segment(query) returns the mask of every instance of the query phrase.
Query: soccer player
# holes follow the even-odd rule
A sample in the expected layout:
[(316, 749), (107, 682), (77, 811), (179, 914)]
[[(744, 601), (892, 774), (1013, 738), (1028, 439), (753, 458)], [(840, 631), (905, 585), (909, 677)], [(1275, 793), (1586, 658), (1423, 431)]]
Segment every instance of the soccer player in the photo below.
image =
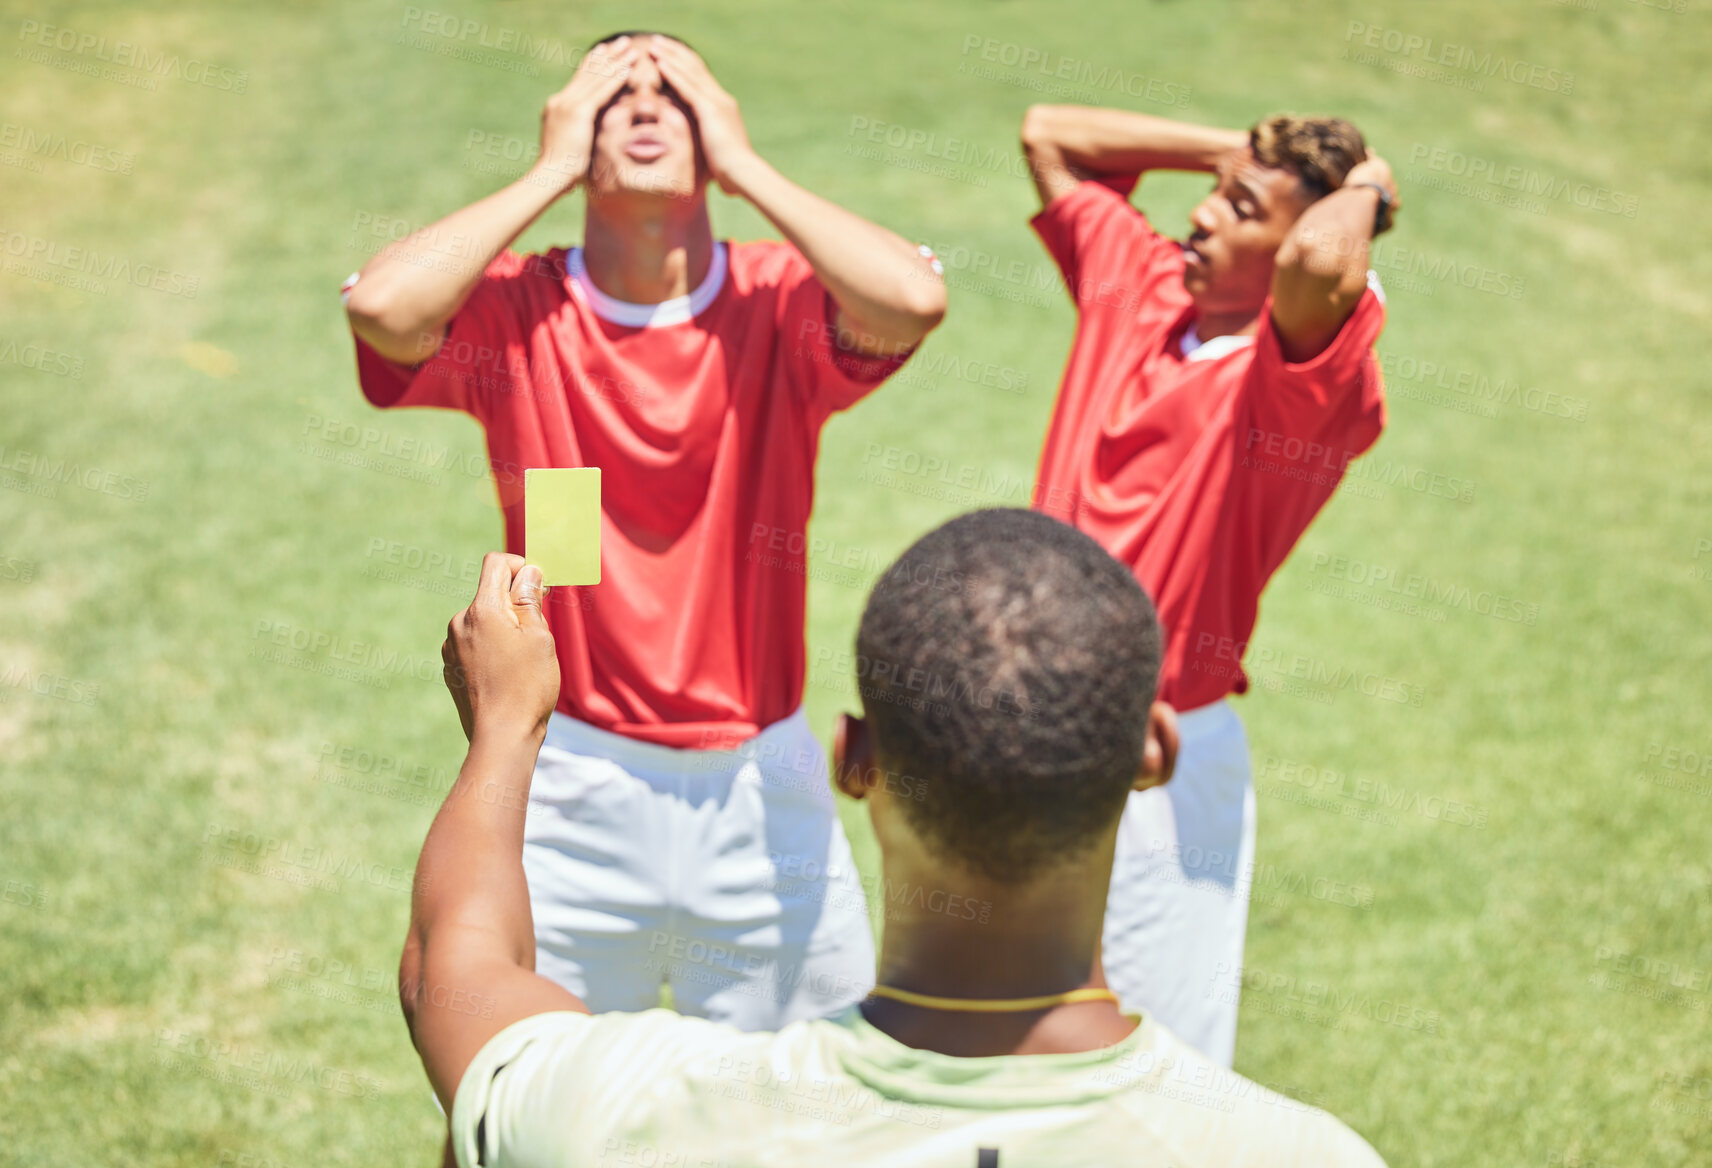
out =
[[(523, 468), (592, 466), (603, 470), (602, 585), (556, 590), (546, 607), (563, 679), (537, 767), (524, 849), (541, 970), (599, 1010), (654, 1006), (666, 982), (678, 1009), (758, 1029), (828, 1012), (861, 997), (873, 980), (873, 941), (861, 886), (834, 805), (824, 755), (804, 719), (806, 564), (772, 549), (803, 550), (820, 430), (831, 414), (856, 403), (895, 370), (945, 312), (944, 289), (930, 253), (790, 183), (751, 148), (737, 104), (689, 47), (662, 34), (626, 33), (598, 42), (542, 113), (541, 154), (526, 176), (375, 257), (346, 288), (363, 392), (377, 407), (428, 406), (467, 411), (484, 426), (510, 550), (524, 550)], [(587, 194), (583, 246), (521, 257), (508, 244), (562, 195), (580, 186)], [(714, 239), (705, 194), (708, 181), (753, 203), (789, 241), (736, 244)]]
[[(1338, 486), (1347, 463), (1374, 443), (1385, 422), (1382, 382), (1373, 347), (1384, 321), (1384, 296), (1366, 264), (1370, 239), (1388, 226), (1398, 200), (1390, 170), (1346, 120), (1270, 117), (1244, 133), (1109, 109), (1035, 105), (1024, 118), (1021, 136), (1043, 207), (1032, 224), (1063, 273), (1078, 313), (1076, 334), (1040, 461), (1035, 506), (1086, 531), (1131, 569), (1158, 604), (1167, 637), (1161, 696), (1181, 712), (1182, 762), (1170, 785), (1131, 795), (1119, 839), (1104, 938), (1106, 973), (1125, 1002), (1144, 1008), (1224, 1066), (1232, 1062), (1255, 837), (1255, 801), (1243, 726), (1225, 698), (1248, 688), (1241, 664), (1265, 584)], [(1186, 241), (1166, 240), (1127, 201), (1142, 173), (1158, 169), (1210, 172), (1216, 185), (1192, 212)]]
[[(1116, 837), (1128, 792), (1168, 776), (1176, 746), (1170, 710), (1154, 702), (1162, 645), (1155, 611), (1130, 572), (1085, 535), (1034, 511), (994, 510), (963, 515), (919, 540), (876, 583), (858, 628), (859, 690), (866, 719), (843, 722), (835, 749), (838, 785), (867, 803), (880, 850), (889, 907), (877, 985), (869, 999), (834, 1016), (759, 1034), (662, 1010), (592, 1016), (579, 997), (530, 971), (534, 947), (521, 853), (530, 773), (560, 687), (538, 570), (514, 556), (488, 555), (473, 604), (452, 621), (445, 650), (449, 684), (471, 737), (469, 754), (423, 845), (400, 975), (401, 1002), (427, 1073), (448, 1110), (455, 1163), (487, 1166), (816, 1164), (924, 1168), (1070, 1168), (1142, 1163), (1197, 1168), (1251, 1165), (1374, 1166), (1382, 1162), (1361, 1138), (1333, 1118), (1217, 1067), (1147, 1015), (1122, 1012), (1099, 972), (1099, 943)], [(916, 680), (925, 677), (950, 698), (923, 703)]]

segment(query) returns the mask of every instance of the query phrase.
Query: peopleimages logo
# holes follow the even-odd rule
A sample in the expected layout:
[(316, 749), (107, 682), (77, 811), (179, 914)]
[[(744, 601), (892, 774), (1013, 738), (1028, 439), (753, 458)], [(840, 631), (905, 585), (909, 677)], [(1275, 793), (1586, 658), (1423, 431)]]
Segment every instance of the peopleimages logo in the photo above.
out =
[(1565, 201), (1579, 207), (1630, 218), (1637, 216), (1639, 197), (1591, 183), (1574, 183), (1565, 178), (1549, 176), (1531, 168), (1515, 165), (1500, 165), (1492, 160), (1460, 151), (1417, 143), (1411, 148), (1409, 163), (1474, 183), (1484, 183), (1523, 195)]
[[(1369, 263), (1375, 270), (1396, 272), (1409, 277), (1424, 277), (1428, 280), (1507, 298), (1520, 299), (1526, 294), (1526, 277), (1491, 268), (1478, 263), (1396, 246), (1391, 240), (1383, 237), (1374, 241), (1369, 251)], [(1419, 289), (1411, 287), (1415, 291), (1433, 287), (1428, 283)]]
[(21, 345), (16, 340), (0, 337), (0, 364), (12, 364), (46, 373), (80, 379), (84, 370), (84, 361), (82, 357), (27, 342)]
[[(453, 13), (409, 6), (404, 9), (400, 27), (415, 35), (465, 47), (481, 48), (518, 56), (558, 69), (574, 70), (588, 51), (585, 47), (538, 35), (517, 28), (491, 25), (487, 22)], [(531, 65), (522, 70), (533, 76), (539, 70)]]
[[(326, 631), (263, 618), (257, 620), (253, 636), (255, 640), (313, 658), (318, 657), (385, 674), (406, 676), (427, 682), (441, 682), (445, 664), (437, 656), (419, 655), (385, 648), (371, 642), (356, 640)], [(255, 650), (260, 646), (252, 646), (252, 656), (261, 656)]]
[(1573, 93), (1575, 74), (1522, 59), (1399, 29), (1350, 20), (1346, 28), (1346, 59), (1356, 47), (1380, 51), (1425, 66), (1452, 70), (1487, 80), (1502, 80), (1564, 95)]
[[(1443, 392), (1483, 407), (1506, 405), (1547, 416), (1583, 421), (1587, 418), (1590, 403), (1587, 399), (1501, 377), (1495, 379), (1477, 371), (1459, 368), (1447, 362), (1394, 353), (1380, 354), (1380, 364), (1390, 389), (1397, 391), (1398, 382)], [(1405, 392), (1402, 396), (1416, 396)]]
[(21, 22), (18, 37), (26, 46), (18, 50), (17, 55), (27, 57), (26, 48), (50, 49), (122, 68), (126, 68), (238, 94), (246, 93), (250, 73), (173, 53), (153, 50), (128, 40), (109, 40), (106, 35), (26, 19)]
[[(1046, 50), (1033, 46), (1004, 41), (970, 32), (963, 37), (961, 55), (966, 58), (974, 55), (979, 61), (1024, 73), (1038, 74), (1039, 78), (1065, 85), (1050, 86), (1032, 77), (1020, 87), (1064, 94), (1074, 87), (1180, 107), (1187, 105), (1192, 94), (1191, 86)], [(1019, 79), (1008, 78), (994, 70), (981, 70), (965, 62), (959, 66), (959, 72), (1014, 84)]]
[(1425, 792), (1369, 776), (1350, 776), (1335, 769), (1268, 754), (1258, 758), (1254, 776), (1318, 795), (1327, 796), (1350, 803), (1369, 806), (1379, 811), (1395, 811), (1418, 815), (1427, 820), (1481, 829), (1486, 826), (1489, 812), (1485, 806), (1448, 798), (1438, 791)]
[(1250, 641), (1202, 631), (1196, 637), (1190, 652), (1190, 670), (1232, 680), (1240, 675), (1244, 663), (1252, 674), (1270, 673), (1282, 678), (1311, 683), (1330, 691), (1350, 690), (1365, 696), (1410, 706), (1421, 706), (1425, 699), (1425, 688), (1410, 681), (1298, 654), (1286, 653), (1270, 647), (1254, 647), (1250, 656)]
[(89, 466), (62, 458), (53, 458), (36, 452), (0, 446), (0, 471), (8, 471), (42, 480), (45, 485), (75, 485), (123, 500), (142, 501), (149, 496), (151, 481), (94, 466)]
[(100, 698), (100, 684), (49, 672), (34, 671), (23, 665), (9, 664), (0, 669), (0, 690), (14, 690), (26, 691), (41, 697), (48, 697), (78, 705), (94, 706)]
[(1463, 584), (1336, 554), (1320, 552), (1313, 556), (1310, 572), (1371, 589), (1379, 589), (1432, 604), (1461, 609), (1474, 614), (1531, 626), (1537, 623), (1539, 603), (1522, 600), (1485, 589), (1475, 589)]
[[(129, 258), (91, 248), (63, 245), (57, 241), (9, 230), (0, 225), (0, 252), (24, 265), (43, 265), (48, 268), (102, 280), (111, 280), (191, 299), (195, 298), (199, 284), (198, 277), (145, 263), (133, 263)], [(8, 264), (9, 269), (31, 274), (31, 269)], [(106, 289), (98, 284), (87, 289), (102, 294)], [(52, 279), (51, 274), (33, 278)]]
[[(1392, 459), (1373, 456), (1361, 458), (1362, 450), (1333, 446), (1283, 432), (1249, 427), (1242, 466), (1330, 489), (1364, 483), (1377, 487), (1399, 486), (1425, 495), (1472, 503), (1477, 485), (1471, 480)], [(1383, 497), (1381, 491), (1372, 497)]]
[(135, 154), (120, 151), (105, 145), (7, 121), (0, 121), (0, 149), (13, 150), (32, 157), (55, 159), (110, 172), (130, 174), (134, 166)]

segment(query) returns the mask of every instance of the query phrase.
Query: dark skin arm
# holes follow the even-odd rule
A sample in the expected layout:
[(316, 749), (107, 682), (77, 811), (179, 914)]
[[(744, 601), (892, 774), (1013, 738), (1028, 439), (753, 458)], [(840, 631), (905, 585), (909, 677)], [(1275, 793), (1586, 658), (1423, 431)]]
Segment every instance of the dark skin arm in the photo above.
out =
[(1272, 317), (1285, 358), (1292, 362), (1309, 361), (1327, 348), (1353, 312), (1366, 287), (1370, 245), (1380, 198), (1375, 189), (1357, 184), (1374, 183), (1388, 190), (1396, 204), (1396, 188), (1388, 163), (1370, 151), (1368, 158), (1351, 170), (1342, 187), (1311, 204), (1296, 221), (1277, 254), (1272, 287)]
[(1137, 178), (1146, 171), (1158, 169), (1213, 172), (1220, 156), (1247, 143), (1247, 132), (1210, 127), (1121, 110), (1067, 105), (1034, 105), (1026, 112), (1021, 129), (1022, 146), (1043, 206), (1074, 189), (1079, 182), (1092, 178)]
[[(1380, 196), (1362, 183), (1375, 183), (1390, 192), (1394, 209), (1400, 205), (1390, 167), (1372, 152), (1347, 175), (1343, 187), (1306, 207), (1277, 251), (1272, 287), (1273, 319), (1288, 361), (1308, 361), (1329, 346), (1365, 291), (1368, 251)], [(1223, 157), (1247, 148), (1250, 134), (1119, 110), (1059, 105), (1035, 105), (1028, 110), (1022, 125), (1022, 143), (1043, 207), (1088, 179), (1129, 178), (1156, 169), (1214, 173)]]
[(539, 570), (513, 555), (486, 555), (474, 602), (450, 623), (443, 651), (446, 679), (471, 740), (467, 758), (428, 834), (417, 866), (410, 927), (400, 964), (400, 999), (409, 1029), (431, 1083), (449, 1115), (464, 1072), (481, 1048), (506, 1026), (539, 1013), (589, 1010), (575, 995), (534, 973), (535, 942), (527, 886), (521, 860), (528, 793), (535, 760), (560, 689), (557, 659), (542, 608), (543, 587)]

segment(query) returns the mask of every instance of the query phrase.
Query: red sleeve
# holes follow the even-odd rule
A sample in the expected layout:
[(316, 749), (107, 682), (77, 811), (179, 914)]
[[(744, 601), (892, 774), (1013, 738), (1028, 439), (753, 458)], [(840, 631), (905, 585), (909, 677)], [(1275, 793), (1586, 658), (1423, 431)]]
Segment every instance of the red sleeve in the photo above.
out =
[(1163, 261), (1180, 252), (1174, 242), (1164, 239), (1153, 229), (1144, 214), (1129, 204), (1124, 194), (1104, 181), (1088, 180), (1055, 199), (1029, 221), (1062, 272), (1072, 299), (1080, 310), (1109, 307), (1133, 312), (1143, 301), (1150, 299), (1157, 283), (1173, 272)]
[(870, 357), (839, 347), (837, 335), (837, 303), (815, 274), (809, 262), (798, 253), (787, 268), (779, 297), (779, 335), (790, 366), (796, 371), (795, 382), (808, 387), (810, 400), (824, 415), (851, 407), (897, 371), (914, 351), (891, 357)]
[(1373, 348), (1385, 322), (1384, 298), (1375, 276), (1370, 272), (1367, 287), (1348, 320), (1324, 351), (1308, 361), (1293, 364), (1284, 358), (1279, 337), (1272, 321), (1270, 296), (1261, 310), (1262, 323), (1245, 389), (1252, 426), (1267, 435), (1307, 438), (1325, 437), (1328, 425), (1339, 424), (1346, 455), (1351, 458), (1370, 447), (1384, 426), (1385, 415), (1382, 380)]
[(410, 367), (388, 360), (355, 335), (359, 383), (366, 398), (376, 407), (433, 407), (459, 410), (484, 419), (495, 386), (508, 385), (515, 371), (528, 368), (527, 344), (530, 331), (528, 281), (553, 278), (554, 256), (525, 256), (506, 250), (494, 259), (448, 326), (446, 338), (438, 352), (422, 365)]

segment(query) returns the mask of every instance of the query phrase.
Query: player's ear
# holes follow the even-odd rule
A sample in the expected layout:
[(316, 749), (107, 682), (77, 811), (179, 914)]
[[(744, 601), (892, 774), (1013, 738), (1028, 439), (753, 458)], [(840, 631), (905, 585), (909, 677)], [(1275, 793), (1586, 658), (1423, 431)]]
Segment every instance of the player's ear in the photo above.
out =
[(1149, 712), (1147, 738), (1141, 767), (1132, 787), (1138, 792), (1168, 783), (1174, 770), (1180, 743), (1176, 712), (1167, 702), (1155, 701)]
[(840, 714), (834, 727), (832, 768), (835, 785), (840, 792), (853, 799), (864, 799), (869, 789), (869, 776), (874, 770), (871, 743), (865, 719), (857, 715)]

